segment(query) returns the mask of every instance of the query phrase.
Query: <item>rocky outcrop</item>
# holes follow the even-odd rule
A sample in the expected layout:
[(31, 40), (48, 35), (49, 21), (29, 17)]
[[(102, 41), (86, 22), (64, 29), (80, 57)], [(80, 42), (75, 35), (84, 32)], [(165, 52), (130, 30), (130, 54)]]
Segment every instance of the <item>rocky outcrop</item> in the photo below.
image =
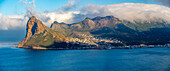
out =
[(35, 34), (38, 34), (44, 32), (46, 27), (40, 20), (37, 20), (35, 16), (32, 16), (27, 23), (27, 27), (26, 32), (27, 30), (26, 35), (27, 40), (28, 39)]
[(96, 23), (96, 27), (101, 28), (107, 26), (115, 25), (116, 24), (121, 22), (122, 21), (117, 18), (113, 16), (107, 16), (105, 17), (98, 17), (91, 19)]
[[(54, 23), (52, 23), (50, 28), (54, 30), (57, 30), (58, 31), (58, 30), (68, 29), (70, 27), (68, 25), (64, 23), (59, 23), (56, 21)], [(57, 29), (59, 29), (57, 30)]]
[(92, 19), (88, 18), (87, 18), (82, 21), (79, 23), (73, 24), (71, 25), (71, 29), (78, 30), (82, 30), (80, 31), (84, 30), (88, 31), (93, 30), (97, 28), (108, 27), (109, 26), (113, 26), (119, 23), (122, 23), (122, 21), (117, 18), (113, 16), (99, 17), (99, 16)]
[(32, 46), (41, 47), (41, 46), (45, 47), (51, 45), (55, 42), (64, 42), (65, 38), (65, 36), (59, 33), (54, 31), (47, 27), (41, 22), (43, 21), (37, 20), (35, 16), (34, 16), (30, 17), (30, 18), (27, 23), (26, 30), (26, 34), (25, 38), (15, 47), (27, 47), (31, 46), (32, 48)]
[(95, 24), (96, 25), (94, 21), (88, 18), (86, 18), (86, 19), (82, 21), (82, 25), (86, 28), (91, 29), (95, 28)]
[(66, 36), (69, 34), (70, 30), (69, 31), (69, 26), (65, 23), (61, 22), (63, 23), (59, 23), (56, 21), (53, 22), (55, 23), (52, 23), (50, 27), (51, 29), (60, 33)]

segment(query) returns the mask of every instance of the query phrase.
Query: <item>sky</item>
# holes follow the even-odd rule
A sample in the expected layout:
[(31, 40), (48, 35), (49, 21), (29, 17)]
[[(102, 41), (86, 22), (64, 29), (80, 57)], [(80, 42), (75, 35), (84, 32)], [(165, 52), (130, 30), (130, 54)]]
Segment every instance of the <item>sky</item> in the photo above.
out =
[[(0, 12), (4, 15), (11, 15), (22, 14), (26, 13), (25, 6), (22, 2), (22, 0), (0, 0)], [(80, 7), (81, 7), (85, 5), (90, 4), (105, 5), (113, 4), (124, 3), (143, 3), (152, 4), (156, 4), (161, 5), (161, 3), (154, 1), (138, 0), (77, 0)], [(54, 11), (60, 7), (64, 5), (69, 1), (67, 0), (35, 0), (35, 4), (36, 6), (35, 8), (38, 12), (43, 13), (45, 11), (49, 11), (53, 12)], [(27, 1), (31, 1), (33, 0), (29, 0)]]
[(49, 27), (54, 21), (63, 22), (68, 23), (66, 24), (76, 23), (82, 21), (85, 17), (93, 18), (97, 16), (105, 16), (112, 15), (117, 17), (121, 19), (121, 20), (125, 20), (133, 22), (135, 20), (148, 21), (161, 19), (165, 20), (169, 25), (170, 23), (170, 0), (0, 0), (0, 42), (18, 42), (22, 40), (25, 36), (26, 32), (26, 24), (30, 16), (36, 16), (39, 20), (43, 21), (44, 24)]

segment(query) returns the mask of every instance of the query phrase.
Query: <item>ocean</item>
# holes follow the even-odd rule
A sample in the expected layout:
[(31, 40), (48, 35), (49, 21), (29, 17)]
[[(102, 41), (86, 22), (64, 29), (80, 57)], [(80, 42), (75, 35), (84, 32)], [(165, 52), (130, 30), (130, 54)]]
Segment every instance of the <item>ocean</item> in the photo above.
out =
[(2, 46), (4, 47), (0, 47), (0, 71), (170, 71), (170, 48), (164, 47), (166, 48), (148, 48), (128, 49), (121, 49), (101, 50), (30, 50), (19, 48), (6, 47)]

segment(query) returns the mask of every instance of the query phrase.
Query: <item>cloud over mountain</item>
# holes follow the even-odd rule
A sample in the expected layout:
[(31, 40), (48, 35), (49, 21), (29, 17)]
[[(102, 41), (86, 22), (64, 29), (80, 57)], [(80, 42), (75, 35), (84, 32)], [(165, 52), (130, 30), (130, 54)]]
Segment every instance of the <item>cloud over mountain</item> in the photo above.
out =
[(162, 21), (162, 20), (170, 24), (170, 8), (163, 6), (151, 4), (134, 3), (123, 3), (121, 4), (104, 5), (98, 5), (90, 4), (82, 8), (78, 11), (62, 12), (63, 13), (55, 12), (51, 13), (47, 13), (46, 16), (49, 17), (51, 22), (49, 22), (49, 24), (54, 21), (63, 22), (70, 24), (72, 23), (76, 23), (82, 21), (85, 17), (93, 18), (97, 16), (105, 16), (112, 15), (117, 17), (123, 20), (132, 21), (130, 22), (138, 21), (143, 22), (148, 21), (146, 22), (155, 21)]
[[(46, 24), (44, 25), (50, 26), (51, 23), (55, 21), (68, 23), (69, 24), (82, 21), (85, 17), (93, 18), (97, 16), (103, 16), (112, 15), (117, 17), (123, 20), (125, 20), (133, 22), (134, 20), (137, 21), (161, 21), (163, 20), (170, 24), (170, 8), (168, 7), (158, 5), (150, 4), (132, 3), (113, 4), (111, 5), (98, 5), (90, 4), (79, 9), (80, 10), (74, 11), (67, 11), (70, 9), (75, 7), (75, 3), (77, 3), (73, 1), (75, 0), (71, 0), (69, 3), (64, 6), (60, 7), (63, 9), (63, 12), (57, 12), (43, 13), (38, 13), (34, 8), (27, 6), (26, 5), (26, 10), (27, 10), (25, 15), (7, 15), (9, 16), (4, 15), (0, 15), (0, 30), (5, 30), (16, 29), (25, 27), (26, 21), (27, 23), (28, 18), (34, 15), (35, 16), (39, 19), (43, 21)], [(70, 7), (68, 9), (68, 6), (72, 6)]]
[(76, 19), (79, 17), (88, 17), (92, 18), (96, 16), (103, 16), (112, 15), (117, 17), (123, 20), (125, 20), (132, 21), (132, 22), (137, 20), (144, 21), (153, 21), (158, 20), (156, 21), (163, 20), (164, 20), (170, 23), (170, 8), (163, 6), (151, 4), (147, 4), (135, 3), (123, 3), (121, 4), (104, 5), (101, 6), (99, 5), (90, 4), (87, 6), (86, 6), (80, 10), (80, 12), (78, 16), (77, 15), (74, 17), (78, 17)]
[(35, 16), (41, 20), (45, 22), (47, 22), (49, 19), (50, 18), (46, 16), (46, 15), (38, 13), (34, 8), (27, 6), (26, 7), (26, 11), (27, 11), (25, 15), (25, 17), (29, 17), (27, 18), (34, 16)]

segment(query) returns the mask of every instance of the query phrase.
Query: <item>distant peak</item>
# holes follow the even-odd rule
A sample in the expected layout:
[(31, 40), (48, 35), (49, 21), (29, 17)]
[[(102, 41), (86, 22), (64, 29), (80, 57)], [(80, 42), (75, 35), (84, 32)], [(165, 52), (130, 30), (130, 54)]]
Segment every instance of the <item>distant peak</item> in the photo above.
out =
[(29, 18), (29, 21), (36, 21), (37, 20), (35, 16), (33, 16)]
[(36, 18), (37, 17), (33, 16), (29, 18), (32, 20), (35, 20)]
[(108, 18), (114, 18), (114, 16), (110, 15), (112, 16), (105, 16)]
[(56, 21), (52, 22), (55, 23), (59, 23)]
[(51, 24), (67, 24), (63, 22), (60, 23), (56, 21), (55, 21)]
[(93, 20), (99, 20), (103, 17), (98, 16), (92, 19)]
[(33, 18), (37, 18), (34, 16), (30, 17)]
[(28, 38), (35, 34), (35, 33), (39, 33), (43, 32), (45, 28), (44, 29), (44, 24), (41, 22), (43, 21), (37, 20), (35, 16), (34, 16), (30, 17), (30, 18), (27, 23), (27, 32), (26, 37), (28, 37)]
[(92, 19), (93, 21), (95, 20), (108, 19), (112, 19), (120, 21), (118, 20), (120, 19), (114, 16), (111, 15), (109, 16), (102, 17), (98, 16)]
[(58, 23), (61, 24), (67, 24), (63, 22), (60, 22), (62, 23)]
[(88, 17), (84, 18), (87, 19), (91, 19)]

